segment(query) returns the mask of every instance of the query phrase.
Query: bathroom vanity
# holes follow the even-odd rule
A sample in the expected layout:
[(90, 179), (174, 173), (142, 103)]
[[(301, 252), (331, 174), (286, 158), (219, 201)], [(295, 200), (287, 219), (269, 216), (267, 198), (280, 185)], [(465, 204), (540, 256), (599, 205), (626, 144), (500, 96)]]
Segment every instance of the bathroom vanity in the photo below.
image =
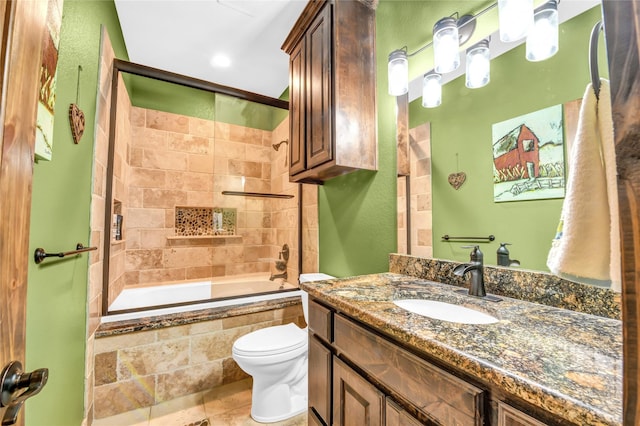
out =
[[(621, 321), (503, 297), (498, 303), (462, 294), (457, 287), (398, 274), (376, 274), (345, 279), (305, 283), (300, 286), (309, 293), (309, 424), (409, 425), (428, 424), (455, 425), (619, 425), (622, 421), (622, 330)], [(443, 321), (412, 313), (394, 304), (397, 299), (423, 299), (459, 305), (494, 316), (498, 321), (491, 324), (465, 324)]]

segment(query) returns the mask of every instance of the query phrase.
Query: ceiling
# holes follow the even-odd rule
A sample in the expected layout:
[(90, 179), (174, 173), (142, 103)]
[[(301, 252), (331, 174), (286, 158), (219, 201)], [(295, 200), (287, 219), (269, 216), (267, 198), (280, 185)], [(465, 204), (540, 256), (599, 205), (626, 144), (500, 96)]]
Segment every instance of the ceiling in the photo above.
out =
[[(114, 0), (130, 61), (152, 67), (276, 98), (280, 97), (288, 85), (288, 55), (279, 49), (308, 0)], [(211, 59), (216, 55), (227, 55), (230, 61), (229, 67), (212, 66)]]

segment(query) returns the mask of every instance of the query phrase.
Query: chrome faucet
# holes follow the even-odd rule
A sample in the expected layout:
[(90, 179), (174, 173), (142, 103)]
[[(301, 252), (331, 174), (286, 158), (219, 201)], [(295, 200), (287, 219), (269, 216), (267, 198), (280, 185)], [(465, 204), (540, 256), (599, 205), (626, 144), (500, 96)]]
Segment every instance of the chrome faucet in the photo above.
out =
[(469, 295), (473, 296), (484, 297), (486, 296), (483, 273), (483, 255), (478, 246), (463, 246), (463, 248), (471, 248), (473, 249), (470, 254), (470, 263), (462, 264), (453, 269), (454, 274), (463, 277), (465, 274), (470, 273), (470, 282)]
[(268, 280), (272, 281), (276, 279), (282, 278), (286, 281), (288, 277), (287, 267), (287, 263), (289, 259), (289, 248), (287, 244), (284, 244), (281, 251), (279, 253), (279, 260), (276, 260), (275, 263), (276, 269), (282, 273), (276, 274), (272, 273)]

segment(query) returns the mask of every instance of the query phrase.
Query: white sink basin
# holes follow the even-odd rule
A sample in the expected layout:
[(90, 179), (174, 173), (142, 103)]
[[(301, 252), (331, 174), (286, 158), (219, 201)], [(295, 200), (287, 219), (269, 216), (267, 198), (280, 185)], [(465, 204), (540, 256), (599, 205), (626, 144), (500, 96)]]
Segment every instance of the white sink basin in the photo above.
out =
[(450, 322), (468, 324), (489, 324), (498, 322), (498, 319), (490, 315), (462, 306), (437, 301), (416, 299), (402, 299), (400, 300), (395, 300), (394, 304), (404, 309), (417, 314), (431, 318)]

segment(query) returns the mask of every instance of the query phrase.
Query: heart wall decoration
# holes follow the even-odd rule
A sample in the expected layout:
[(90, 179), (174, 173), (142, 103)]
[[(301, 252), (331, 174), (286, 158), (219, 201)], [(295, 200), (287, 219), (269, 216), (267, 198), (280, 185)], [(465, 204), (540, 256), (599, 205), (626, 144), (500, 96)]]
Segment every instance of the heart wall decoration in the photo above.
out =
[(451, 173), (448, 177), (448, 181), (451, 186), (455, 189), (458, 190), (466, 180), (466, 173), (462, 172), (459, 172), (455, 173)]
[(84, 114), (75, 103), (71, 103), (69, 109), (69, 117), (72, 135), (75, 144), (78, 144), (80, 140), (83, 135), (85, 127), (85, 116)]

